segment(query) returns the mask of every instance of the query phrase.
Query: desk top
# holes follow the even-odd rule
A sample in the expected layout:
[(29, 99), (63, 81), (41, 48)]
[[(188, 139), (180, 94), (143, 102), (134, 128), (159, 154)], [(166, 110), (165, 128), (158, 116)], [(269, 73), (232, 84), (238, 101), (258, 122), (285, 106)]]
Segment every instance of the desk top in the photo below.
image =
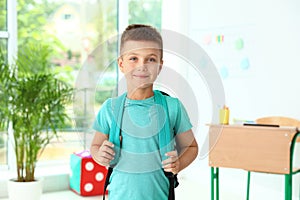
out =
[(250, 171), (256, 171), (274, 173), (285, 174), (289, 173), (290, 168), (291, 142), (299, 130), (295, 127), (273, 127), (255, 126), (233, 125), (225, 125), (211, 124), (209, 131), (210, 150), (209, 155), (209, 165), (216, 167), (224, 167), (244, 169)]
[(252, 129), (271, 129), (275, 130), (273, 129), (290, 130), (295, 131), (299, 130), (299, 128), (292, 126), (282, 126), (278, 127), (270, 126), (262, 126), (253, 124), (253, 125), (234, 124), (227, 125), (217, 124), (208, 124), (206, 125), (211, 127), (228, 128), (232, 128), (249, 129), (247, 128)]

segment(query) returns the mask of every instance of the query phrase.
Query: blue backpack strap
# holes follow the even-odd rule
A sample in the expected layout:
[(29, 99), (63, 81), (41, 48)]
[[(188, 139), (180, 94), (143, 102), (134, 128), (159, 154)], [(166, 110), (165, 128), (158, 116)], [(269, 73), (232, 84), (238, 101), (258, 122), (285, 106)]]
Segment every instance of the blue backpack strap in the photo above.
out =
[[(169, 113), (166, 99), (165, 95), (164, 95), (159, 91), (154, 91), (155, 99), (155, 103), (162, 106), (164, 111), (164, 113), (160, 113), (159, 117), (160, 117), (159, 121), (162, 121), (164, 124), (160, 127), (164, 127), (160, 130), (159, 137), (159, 144), (160, 152), (162, 160), (164, 160), (168, 158), (165, 154), (168, 152), (173, 151), (175, 143), (174, 136), (171, 131), (170, 121), (169, 117)], [(175, 176), (172, 172), (166, 172), (164, 171), (165, 176), (168, 178), (169, 182), (169, 191), (168, 200), (175, 200), (175, 190), (174, 190), (179, 184), (177, 177), (177, 173)], [(163, 120), (161, 119), (165, 119), (165, 121)]]
[(112, 167), (117, 164), (118, 160), (120, 156), (121, 144), (121, 134), (122, 120), (124, 108), (125, 101), (126, 99), (127, 93), (125, 93), (120, 96), (112, 99), (111, 104), (112, 111), (113, 115), (112, 119), (111, 128), (109, 134), (109, 141), (113, 143), (114, 145), (115, 156), (113, 160), (109, 163)]
[(168, 108), (165, 96), (159, 91), (155, 90), (154, 93), (155, 103), (162, 106), (164, 112), (162, 113), (159, 112), (159, 122), (163, 122), (165, 124), (163, 124), (159, 127), (162, 127), (160, 131), (158, 136), (159, 138), (159, 143), (160, 153), (162, 160), (168, 159), (167, 158), (167, 156), (165, 154), (170, 151), (174, 150), (174, 139), (170, 129), (170, 122)]

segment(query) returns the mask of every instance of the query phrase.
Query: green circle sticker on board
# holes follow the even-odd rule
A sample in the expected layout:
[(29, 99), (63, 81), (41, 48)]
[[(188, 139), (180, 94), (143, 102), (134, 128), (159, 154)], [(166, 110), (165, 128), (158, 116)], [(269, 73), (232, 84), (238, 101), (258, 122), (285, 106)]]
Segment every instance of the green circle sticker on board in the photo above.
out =
[(240, 38), (236, 40), (235, 45), (236, 50), (240, 50), (243, 49), (244, 45), (244, 43), (243, 39)]

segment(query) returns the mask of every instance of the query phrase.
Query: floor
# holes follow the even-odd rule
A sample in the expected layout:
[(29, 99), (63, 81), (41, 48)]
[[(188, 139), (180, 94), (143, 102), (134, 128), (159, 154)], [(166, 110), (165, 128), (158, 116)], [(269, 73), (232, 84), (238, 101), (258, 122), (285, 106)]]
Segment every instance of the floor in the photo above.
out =
[[(200, 196), (201, 198), (202, 199), (208, 199), (210, 198), (206, 195), (201, 195), (201, 190), (207, 190), (197, 182), (191, 181), (185, 181), (184, 179), (180, 179), (180, 186), (175, 190), (176, 192), (176, 200), (194, 200), (199, 199)], [(54, 200), (58, 199), (69, 200), (102, 200), (102, 196), (87, 197), (83, 197), (78, 195), (71, 191), (67, 190), (68, 191), (61, 191), (50, 193), (46, 193), (42, 196), (41, 200)], [(200, 192), (198, 195), (196, 191)], [(3, 200), (9, 200), (7, 199), (0, 199)], [(202, 189), (199, 188), (203, 187), (202, 188)]]
[[(182, 172), (179, 177), (180, 186), (175, 189), (176, 195), (176, 200), (210, 200), (210, 168), (206, 165), (198, 166), (200, 165), (195, 165)], [(267, 199), (278, 200), (284, 200), (284, 191), (283, 193), (284, 179), (282, 176), (258, 173), (253, 173), (251, 177), (251, 187), (250, 200), (263, 200)], [(222, 168), (220, 171), (220, 200), (242, 200), (246, 199), (246, 182), (247, 172), (243, 170), (227, 169)], [(65, 191), (60, 191), (53, 193), (44, 193), (41, 200), (54, 200), (58, 199), (69, 200), (102, 200), (102, 196), (86, 197), (82, 197), (69, 190)], [(293, 182), (295, 189), (293, 192), (293, 200), (299, 200), (298, 196), (299, 186), (299, 176), (298, 179)], [(7, 199), (0, 199), (3, 200), (9, 200)]]

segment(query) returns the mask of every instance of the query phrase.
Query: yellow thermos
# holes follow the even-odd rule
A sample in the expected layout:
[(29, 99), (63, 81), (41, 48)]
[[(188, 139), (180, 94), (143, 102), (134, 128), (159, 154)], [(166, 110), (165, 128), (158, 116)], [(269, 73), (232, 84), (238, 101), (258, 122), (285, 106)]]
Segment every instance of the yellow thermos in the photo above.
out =
[(229, 123), (229, 114), (230, 112), (228, 107), (224, 105), (222, 109), (220, 109), (219, 116), (220, 125), (221, 124), (228, 125)]

